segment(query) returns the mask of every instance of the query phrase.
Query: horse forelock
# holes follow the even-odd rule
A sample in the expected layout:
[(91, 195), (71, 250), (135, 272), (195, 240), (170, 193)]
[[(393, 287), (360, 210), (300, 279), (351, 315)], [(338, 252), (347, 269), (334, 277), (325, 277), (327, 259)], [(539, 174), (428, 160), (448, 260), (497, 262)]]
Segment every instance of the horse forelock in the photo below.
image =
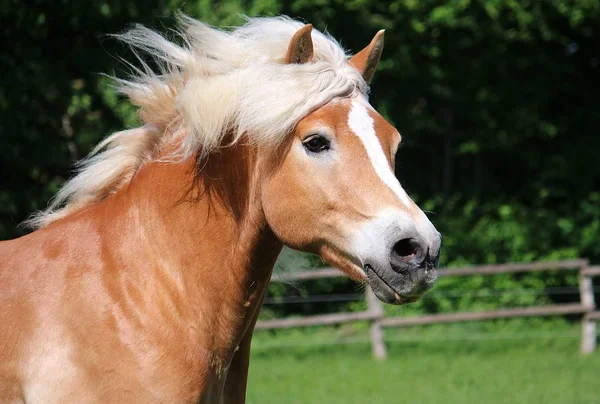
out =
[[(304, 25), (287, 17), (247, 18), (245, 25), (230, 31), (223, 31), (183, 15), (179, 15), (179, 28), (177, 32), (183, 44), (177, 44), (144, 26), (138, 26), (116, 37), (133, 48), (142, 66), (134, 69), (128, 80), (118, 80), (120, 91), (128, 96), (132, 102), (141, 108), (140, 116), (144, 123), (151, 123), (161, 130), (176, 120), (185, 127), (187, 135), (179, 151), (186, 157), (198, 153), (206, 155), (220, 146), (226, 134), (233, 133), (233, 143), (245, 135), (255, 144), (267, 143), (278, 144), (302, 117), (336, 97), (366, 92), (367, 86), (360, 73), (348, 64), (345, 52), (335, 39), (316, 30), (312, 33), (315, 56), (310, 64), (283, 64), (291, 37)], [(142, 51), (155, 61), (157, 68), (152, 70), (139, 55)]]
[[(201, 161), (226, 143), (232, 145), (243, 139), (253, 145), (277, 146), (303, 117), (337, 97), (346, 97), (359, 93), (366, 94), (367, 86), (359, 71), (348, 64), (346, 53), (336, 40), (326, 34), (313, 29), (314, 58), (309, 64), (284, 64), (286, 51), (293, 34), (304, 25), (287, 17), (247, 18), (244, 25), (230, 31), (221, 30), (180, 14), (177, 35), (181, 40), (179, 44), (148, 28), (138, 25), (115, 37), (131, 47), (139, 62), (139, 67), (128, 63), (133, 73), (126, 79), (116, 79), (117, 87), (138, 109), (142, 127), (114, 134), (101, 143), (88, 158), (79, 163), (77, 175), (66, 183), (46, 210), (34, 215), (26, 224), (35, 228), (42, 227), (110, 195), (130, 179), (141, 165), (164, 154), (165, 147), (172, 149), (167, 159), (181, 161), (195, 155)], [(154, 60), (156, 68), (152, 69), (141, 56), (142, 52)]]

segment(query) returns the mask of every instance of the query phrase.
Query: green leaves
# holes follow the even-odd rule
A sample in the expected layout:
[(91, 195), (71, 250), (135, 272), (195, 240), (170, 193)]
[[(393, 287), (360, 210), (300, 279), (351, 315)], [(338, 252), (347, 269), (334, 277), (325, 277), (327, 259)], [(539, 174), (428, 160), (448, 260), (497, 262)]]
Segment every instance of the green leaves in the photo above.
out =
[[(451, 265), (566, 258), (581, 256), (600, 263), (600, 165), (597, 158), (600, 147), (600, 69), (600, 2), (589, 0), (518, 1), (514, 0), (394, 0), (386, 2), (371, 0), (267, 0), (223, 1), (193, 0), (61, 2), (60, 12), (39, 0), (0, 6), (0, 31), (7, 46), (0, 55), (0, 66), (4, 75), (0, 87), (0, 163), (3, 184), (0, 188), (0, 239), (20, 235), (16, 225), (36, 209), (42, 208), (70, 173), (74, 159), (83, 157), (100, 140), (117, 130), (137, 125), (136, 110), (112, 89), (110, 81), (99, 72), (125, 77), (128, 70), (115, 57), (129, 58), (128, 50), (104, 35), (121, 31), (136, 21), (165, 31), (172, 26), (174, 12), (179, 9), (212, 24), (225, 27), (243, 23), (239, 14), (260, 15), (288, 14), (307, 21), (339, 38), (345, 47), (354, 51), (362, 49), (379, 29), (386, 28), (386, 47), (372, 87), (371, 101), (403, 134), (403, 144), (397, 158), (397, 173), (403, 185), (431, 216), (444, 238), (443, 264)], [(449, 289), (513, 287), (538, 278), (505, 279), (487, 284), (451, 284)], [(353, 286), (322, 282), (311, 293), (347, 290)], [(473, 300), (462, 300), (459, 307), (475, 304)], [(440, 310), (454, 303), (439, 303)]]

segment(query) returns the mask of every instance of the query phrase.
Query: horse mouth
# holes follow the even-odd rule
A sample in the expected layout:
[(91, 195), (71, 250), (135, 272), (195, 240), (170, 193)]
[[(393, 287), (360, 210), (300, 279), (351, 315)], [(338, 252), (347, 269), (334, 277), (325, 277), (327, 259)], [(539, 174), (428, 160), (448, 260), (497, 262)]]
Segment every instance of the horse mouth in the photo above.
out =
[(418, 301), (424, 292), (433, 286), (436, 276), (432, 280), (430, 275), (427, 279), (412, 279), (413, 277), (408, 274), (405, 276), (399, 277), (393, 281), (386, 278), (385, 274), (393, 270), (378, 269), (378, 271), (373, 265), (365, 264), (364, 269), (368, 279), (371, 288), (376, 296), (382, 301), (389, 304), (398, 305), (410, 303)]

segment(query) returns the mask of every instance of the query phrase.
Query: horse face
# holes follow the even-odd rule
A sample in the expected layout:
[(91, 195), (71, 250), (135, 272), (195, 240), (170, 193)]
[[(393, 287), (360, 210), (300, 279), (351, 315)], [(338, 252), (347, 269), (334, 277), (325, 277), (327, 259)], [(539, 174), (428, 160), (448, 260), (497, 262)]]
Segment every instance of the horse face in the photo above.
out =
[[(401, 139), (398, 131), (371, 107), (363, 95), (358, 94), (348, 98), (337, 98), (306, 116), (297, 125), (285, 144), (276, 152), (265, 153), (269, 173), (264, 178), (261, 197), (267, 222), (281, 241), (293, 248), (318, 254), (326, 261), (344, 271), (354, 278), (368, 281), (376, 295), (385, 302), (398, 304), (417, 300), (421, 294), (432, 286), (436, 279), (441, 237), (429, 220), (403, 190), (393, 172), (395, 155)], [(383, 48), (383, 31), (379, 31), (369, 45), (349, 60), (349, 64), (360, 72), (367, 83), (371, 81)], [(285, 59), (286, 63), (310, 63), (313, 57), (311, 26), (307, 25), (298, 31), (291, 40)]]
[(421, 294), (432, 286), (436, 279), (441, 237), (425, 215), (403, 190), (393, 172), (395, 155), (401, 140), (399, 132), (371, 107), (362, 95), (351, 98), (334, 100), (301, 120), (283, 150), (273, 154), (271, 158), (277, 160), (263, 186), (262, 200), (267, 220), (272, 229), (283, 242), (293, 248), (318, 254), (326, 261), (357, 279), (368, 281), (376, 295), (385, 302), (397, 304), (417, 300)]

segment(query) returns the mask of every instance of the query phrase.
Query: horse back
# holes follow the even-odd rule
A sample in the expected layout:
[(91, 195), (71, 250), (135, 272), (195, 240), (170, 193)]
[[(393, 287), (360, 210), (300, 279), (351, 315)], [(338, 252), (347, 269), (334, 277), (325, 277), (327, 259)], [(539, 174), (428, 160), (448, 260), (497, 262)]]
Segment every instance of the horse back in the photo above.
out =
[(134, 241), (130, 244), (119, 236), (119, 231), (104, 228), (90, 214), (81, 218), (61, 221), (18, 239), (0, 242), (0, 363), (0, 402), (159, 402), (170, 401), (195, 402), (201, 387), (198, 382), (203, 373), (195, 363), (205, 363), (204, 352), (196, 348), (185, 351), (183, 347), (192, 346), (187, 335), (174, 325), (176, 319), (162, 317), (156, 307), (145, 307), (144, 285), (135, 274), (141, 273), (149, 280), (152, 276), (139, 251), (125, 255), (119, 250), (135, 250)]
[(79, 304), (80, 312), (88, 312), (92, 309), (86, 301), (78, 301), (78, 296), (86, 293), (85, 288), (76, 292), (74, 278), (89, 279), (90, 269), (95, 253), (89, 232), (83, 232), (72, 224), (57, 224), (16, 239), (0, 242), (0, 330), (0, 400), (34, 402), (42, 398), (61, 402), (66, 396), (64, 382), (75, 377), (77, 356), (71, 326), (74, 307)]

